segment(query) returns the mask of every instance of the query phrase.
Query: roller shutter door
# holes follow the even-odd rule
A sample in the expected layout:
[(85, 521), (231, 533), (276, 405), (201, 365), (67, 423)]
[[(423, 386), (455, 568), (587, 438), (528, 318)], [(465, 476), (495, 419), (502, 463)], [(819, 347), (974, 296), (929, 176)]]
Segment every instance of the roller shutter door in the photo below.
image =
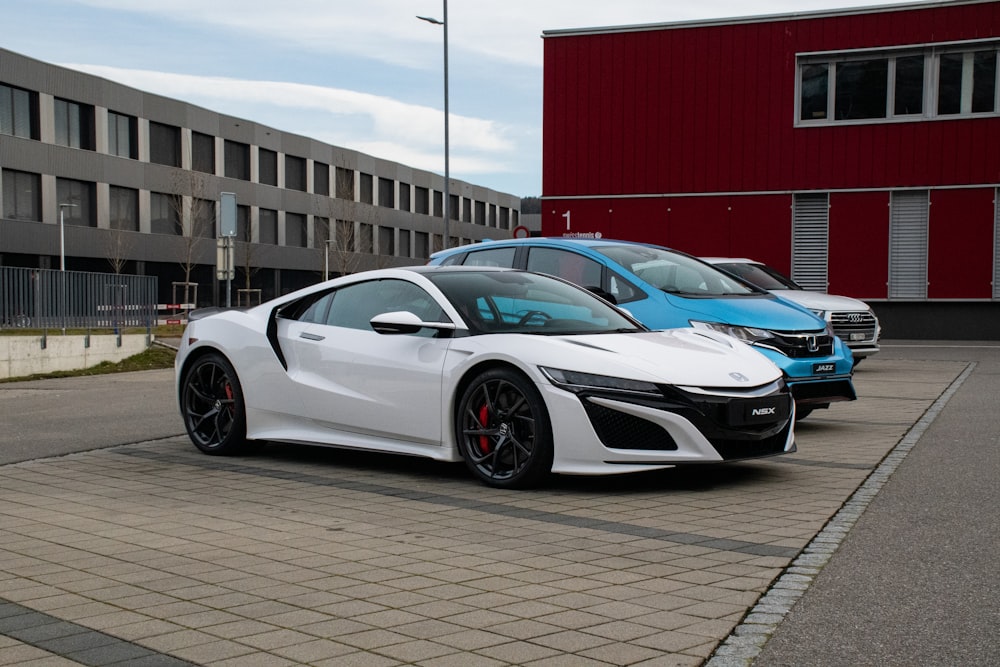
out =
[(927, 191), (892, 192), (890, 208), (889, 279), (889, 297), (905, 299), (925, 299), (927, 295), (927, 267), (929, 198)]
[(993, 251), (994, 261), (993, 272), (992, 293), (993, 299), (1000, 299), (1000, 187), (995, 192), (994, 204), (995, 210), (994, 233), (994, 247)]
[(807, 290), (826, 292), (828, 285), (828, 254), (829, 198), (827, 193), (821, 194), (795, 194), (793, 200), (792, 279)]

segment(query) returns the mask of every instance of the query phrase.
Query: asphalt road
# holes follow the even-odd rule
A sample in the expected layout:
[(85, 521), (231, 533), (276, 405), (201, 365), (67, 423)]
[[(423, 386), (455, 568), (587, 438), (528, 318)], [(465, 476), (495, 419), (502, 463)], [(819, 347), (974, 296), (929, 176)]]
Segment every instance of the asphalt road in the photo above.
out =
[(906, 346), (885, 346), (882, 358), (973, 360), (976, 366), (866, 510), (834, 556), (775, 632), (753, 664), (760, 667), (919, 666), (992, 666), (1000, 664), (1000, 641), (996, 635), (1000, 622), (1000, 520), (1000, 498), (1000, 343), (941, 347), (916, 342)]
[(184, 429), (173, 392), (173, 369), (151, 371), (70, 378), (50, 379), (0, 384), (0, 464), (5, 464), (184, 434)]

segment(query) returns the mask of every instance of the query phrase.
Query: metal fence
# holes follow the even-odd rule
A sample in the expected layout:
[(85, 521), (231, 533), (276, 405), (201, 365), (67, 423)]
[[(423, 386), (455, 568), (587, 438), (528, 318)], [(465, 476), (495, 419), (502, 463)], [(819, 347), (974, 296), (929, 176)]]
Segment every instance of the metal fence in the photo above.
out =
[(154, 326), (157, 320), (157, 277), (10, 267), (0, 267), (0, 328), (65, 329), (86, 329)]

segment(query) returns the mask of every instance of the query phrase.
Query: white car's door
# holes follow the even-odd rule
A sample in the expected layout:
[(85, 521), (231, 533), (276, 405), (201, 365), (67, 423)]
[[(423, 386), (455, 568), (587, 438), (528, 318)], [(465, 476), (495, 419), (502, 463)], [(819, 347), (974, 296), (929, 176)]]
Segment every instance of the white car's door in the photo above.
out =
[(286, 351), (289, 375), (299, 395), (305, 416), (334, 429), (367, 435), (438, 445), (442, 437), (442, 373), (450, 339), (435, 337), (432, 329), (423, 329), (416, 334), (380, 334), (371, 329), (367, 322), (376, 314), (408, 309), (423, 319), (441, 317), (440, 309), (430, 296), (411, 283), (400, 280), (380, 280), (346, 286), (333, 295), (323, 322), (294, 322), (278, 331), (282, 347)]

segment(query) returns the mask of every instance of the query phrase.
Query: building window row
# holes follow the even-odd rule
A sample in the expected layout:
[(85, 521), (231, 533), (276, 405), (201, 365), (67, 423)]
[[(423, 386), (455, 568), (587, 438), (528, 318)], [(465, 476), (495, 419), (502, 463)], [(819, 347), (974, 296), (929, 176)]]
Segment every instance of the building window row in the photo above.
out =
[(1000, 86), (998, 82), (998, 42), (976, 42), (971, 44), (928, 47), (913, 49), (799, 56), (797, 71), (797, 123), (802, 124), (938, 118), (966, 117), (984, 114), (996, 114), (1000, 109)]

